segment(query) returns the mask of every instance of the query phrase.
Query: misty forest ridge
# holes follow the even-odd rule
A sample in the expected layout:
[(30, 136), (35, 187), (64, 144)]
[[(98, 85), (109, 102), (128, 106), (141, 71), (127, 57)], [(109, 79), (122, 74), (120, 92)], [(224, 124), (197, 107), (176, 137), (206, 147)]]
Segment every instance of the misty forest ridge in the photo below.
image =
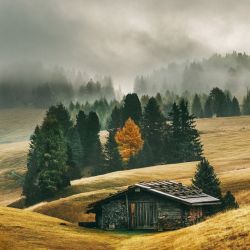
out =
[(250, 6), (246, 0), (196, 1), (172, 0), (129, 0), (125, 1), (69, 0), (0, 0), (0, 234), (0, 250), (24, 249), (123, 250), (137, 249), (174, 250), (243, 250), (250, 249), (250, 53), (249, 40)]

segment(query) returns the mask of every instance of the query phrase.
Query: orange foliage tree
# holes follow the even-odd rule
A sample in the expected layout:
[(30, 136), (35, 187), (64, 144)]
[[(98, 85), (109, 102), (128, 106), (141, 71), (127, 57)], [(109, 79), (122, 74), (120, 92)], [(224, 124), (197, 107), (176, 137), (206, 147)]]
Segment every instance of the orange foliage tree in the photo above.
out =
[(118, 146), (119, 152), (124, 162), (127, 162), (130, 158), (141, 150), (144, 142), (141, 136), (140, 128), (139, 128), (131, 118), (129, 118), (125, 123), (124, 127), (122, 129), (118, 130), (115, 136), (115, 139)]

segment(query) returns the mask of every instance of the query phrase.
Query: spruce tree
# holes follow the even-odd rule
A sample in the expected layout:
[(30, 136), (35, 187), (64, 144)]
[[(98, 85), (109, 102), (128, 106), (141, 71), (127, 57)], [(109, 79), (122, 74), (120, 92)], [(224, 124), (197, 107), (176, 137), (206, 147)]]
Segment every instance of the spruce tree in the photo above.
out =
[(242, 113), (245, 115), (250, 115), (250, 92), (248, 89), (247, 94), (244, 98), (243, 101), (242, 109)]
[(122, 160), (120, 154), (118, 150), (118, 146), (115, 140), (116, 129), (109, 129), (109, 134), (107, 140), (107, 141), (104, 147), (105, 161), (106, 172), (117, 171), (122, 169)]
[(68, 158), (67, 151), (67, 144), (60, 125), (58, 121), (53, 116), (46, 116), (40, 128), (36, 127), (35, 131), (31, 138), (30, 150), (28, 154), (27, 171), (23, 188), (23, 193), (27, 199), (27, 204), (30, 204), (39, 200), (53, 196), (57, 191), (66, 186), (70, 185), (68, 174), (68, 169), (67, 162)]
[(209, 118), (213, 116), (212, 101), (211, 97), (209, 96), (206, 101), (204, 107), (204, 117)]
[(86, 161), (85, 148), (87, 147), (86, 143), (87, 125), (87, 117), (84, 112), (85, 111), (80, 110), (76, 118), (76, 128), (78, 132), (81, 144), (82, 158), (81, 156), (82, 162), (82, 166), (85, 166), (87, 162)]
[(140, 101), (136, 93), (131, 93), (133, 94), (127, 94), (124, 100), (123, 113), (123, 122), (122, 126), (130, 117), (137, 125), (139, 125), (142, 117), (142, 110)]
[(231, 116), (232, 114), (232, 106), (231, 93), (229, 91), (225, 91), (225, 97), (226, 107), (224, 116)]
[(144, 142), (142, 150), (140, 150), (138, 154), (136, 154), (130, 158), (127, 164), (127, 168), (129, 169), (138, 168), (144, 167), (151, 166), (154, 164), (154, 159), (153, 154), (151, 148), (147, 142), (148, 141), (144, 141)]
[(234, 116), (238, 116), (242, 113), (240, 113), (240, 108), (239, 103), (236, 97), (234, 96), (232, 100), (232, 106), (231, 115)]
[(26, 203), (29, 204), (34, 203), (40, 200), (40, 192), (38, 184), (38, 175), (41, 170), (41, 159), (42, 153), (41, 146), (41, 140), (40, 129), (38, 125), (30, 139), (30, 145), (28, 154), (27, 165), (27, 171), (25, 177), (23, 188), (23, 195), (25, 195), (26, 199)]
[(205, 193), (214, 197), (221, 199), (222, 195), (221, 196), (220, 182), (218, 177), (217, 177), (215, 172), (213, 166), (210, 165), (207, 159), (203, 158), (199, 163), (196, 170), (194, 177), (192, 180), (192, 184), (197, 187), (199, 188)]
[(87, 118), (86, 125), (86, 131), (84, 145), (84, 154), (86, 162), (87, 165), (95, 167), (95, 173), (100, 173), (104, 171), (101, 169), (104, 159), (102, 149), (102, 147), (99, 136), (100, 128), (100, 124), (99, 119), (96, 113), (91, 111), (88, 116)]
[(149, 148), (150, 146), (152, 153), (153, 157), (153, 161), (154, 163), (158, 163), (162, 161), (163, 157), (163, 151), (162, 153), (164, 139), (164, 135), (166, 130), (166, 120), (162, 113), (158, 104), (155, 98), (151, 97), (148, 102), (148, 103), (145, 108), (143, 114), (142, 125), (142, 129), (143, 137), (147, 142)]
[(81, 178), (82, 174), (81, 173), (84, 166), (83, 163), (83, 150), (81, 142), (79, 133), (76, 127), (73, 127), (69, 132), (69, 140), (70, 148), (69, 145), (67, 149), (68, 151), (68, 160), (67, 162), (69, 166), (68, 173), (68, 175), (71, 180)]
[(170, 132), (165, 134), (164, 153), (165, 151), (165, 161), (168, 163), (182, 162), (181, 151), (181, 145), (182, 141), (181, 134), (180, 111), (179, 106), (175, 103), (173, 103), (171, 112), (169, 114), (168, 119), (170, 123), (169, 131)]
[(110, 119), (108, 124), (108, 128), (110, 129), (114, 129), (121, 128), (122, 126), (122, 108), (120, 108), (116, 106), (115, 106), (113, 110), (112, 111)]
[(203, 112), (200, 98), (196, 93), (193, 99), (192, 108), (192, 113), (195, 117), (199, 118), (203, 117)]
[(209, 96), (211, 99), (212, 104), (212, 108), (213, 114), (214, 114), (218, 117), (228, 116), (227, 115), (228, 106), (227, 102), (227, 98), (224, 92), (220, 89), (216, 87), (212, 89)]
[(68, 171), (67, 160), (67, 144), (60, 126), (59, 122), (54, 118), (50, 117), (46, 117), (42, 125), (41, 130), (42, 142), (42, 146), (41, 167), (40, 165), (41, 170), (38, 177), (38, 185), (41, 191), (43, 198), (52, 197), (58, 190), (71, 184), (67, 175)]
[(224, 210), (236, 209), (240, 207), (239, 206), (235, 198), (231, 192), (229, 191), (228, 190), (222, 200), (223, 211)]
[(69, 113), (65, 106), (63, 104), (59, 104), (55, 106), (51, 106), (47, 112), (46, 116), (49, 117), (54, 117), (59, 123), (63, 132), (64, 136), (67, 137), (67, 135), (68, 131), (72, 128), (73, 124), (73, 123), (71, 120), (70, 114)]
[(181, 138), (180, 153), (182, 161), (191, 161), (200, 160), (202, 155), (202, 146), (199, 133), (195, 126), (195, 121), (194, 116), (189, 114), (188, 108), (188, 104), (183, 98), (180, 102), (179, 108), (180, 112), (180, 123), (181, 129), (180, 136)]

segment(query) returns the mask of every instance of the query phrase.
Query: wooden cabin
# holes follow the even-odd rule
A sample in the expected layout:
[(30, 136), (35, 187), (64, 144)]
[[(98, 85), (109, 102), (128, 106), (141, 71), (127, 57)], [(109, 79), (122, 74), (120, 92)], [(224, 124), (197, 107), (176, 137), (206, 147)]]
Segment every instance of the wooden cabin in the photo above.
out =
[(161, 231), (162, 230), (169, 230), (176, 229), (194, 224), (204, 219), (206, 208), (219, 205), (220, 204), (220, 200), (204, 193), (199, 189), (195, 187), (189, 187), (173, 181), (155, 181), (153, 182), (144, 182), (133, 185), (122, 191), (89, 205), (88, 213), (96, 213), (96, 227), (103, 229), (148, 229)]

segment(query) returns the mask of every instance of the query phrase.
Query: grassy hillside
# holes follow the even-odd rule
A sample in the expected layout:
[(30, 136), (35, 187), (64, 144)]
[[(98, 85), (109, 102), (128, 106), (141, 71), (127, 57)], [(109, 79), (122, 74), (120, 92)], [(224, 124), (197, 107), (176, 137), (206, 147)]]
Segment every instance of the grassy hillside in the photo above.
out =
[(8, 143), (15, 142), (24, 141), (29, 139), (31, 134), (34, 130), (35, 126), (41, 122), (43, 117), (45, 113), (45, 110), (30, 108), (14, 108), (12, 109), (0, 109), (0, 143)]
[[(227, 118), (205, 119), (198, 120), (197, 124), (201, 132), (202, 141), (204, 145), (204, 154), (215, 167), (217, 173), (222, 182), (222, 187), (223, 191), (230, 190), (235, 194), (240, 205), (250, 204), (250, 158), (249, 154), (250, 150), (250, 117), (239, 117), (235, 118)], [(63, 192), (60, 199), (50, 202), (45, 202), (29, 209), (42, 213), (64, 219), (73, 222), (92, 220), (93, 217), (84, 213), (88, 204), (106, 196), (122, 188), (140, 181), (163, 179), (168, 179), (177, 180), (189, 185), (196, 167), (196, 162), (188, 163), (163, 165), (145, 168), (115, 172), (99, 176), (87, 178), (83, 178), (72, 182), (72, 186)]]
[[(242, 205), (249, 202), (248, 194), (249, 192), (250, 168), (250, 158), (249, 154), (250, 150), (250, 116), (240, 117), (204, 119), (197, 120), (197, 126), (201, 133), (202, 141), (204, 145), (204, 154), (214, 166), (222, 181), (222, 188), (233, 190)], [(106, 196), (108, 192), (113, 192), (122, 187), (142, 180), (161, 179), (174, 179), (189, 183), (190, 179), (193, 175), (196, 163), (186, 163), (184, 164), (168, 165), (158, 166), (150, 168), (129, 170), (124, 172), (117, 172), (98, 177), (84, 178), (78, 181), (74, 181), (72, 187), (66, 190), (62, 195), (63, 197), (89, 191), (93, 201), (101, 195), (95, 195), (96, 190)], [(19, 176), (24, 174), (26, 162), (26, 156), (28, 145), (28, 141), (15, 143), (0, 144), (0, 204), (5, 205), (19, 197), (21, 192), (20, 189), (21, 184)], [(29, 114), (29, 111), (23, 111), (22, 114)], [(65, 218), (75, 221), (70, 216)], [(33, 118), (33, 128), (36, 122)], [(79, 219), (83, 215), (79, 214)], [(82, 198), (77, 197), (78, 201)], [(18, 128), (13, 126), (14, 130)], [(104, 132), (101, 137), (104, 138)], [(78, 217), (73, 214), (72, 217)], [(85, 192), (84, 197), (87, 197)], [(34, 129), (32, 128), (29, 133)]]
[(250, 207), (248, 206), (243, 208), (225, 213), (219, 214), (201, 223), (180, 230), (169, 232), (165, 232), (152, 235), (136, 236), (133, 237), (128, 240), (124, 240), (121, 244), (121, 249), (135, 249), (140, 250), (151, 249), (149, 250), (158, 249), (176, 249), (184, 250), (188, 249), (219, 250), (233, 249), (246, 250), (250, 248)]
[(184, 249), (208, 249), (218, 250), (229, 249), (250, 249), (250, 205), (243, 208), (214, 216), (206, 221), (190, 227), (170, 232), (154, 233), (147, 234), (138, 232), (137, 233), (125, 232), (106, 232), (98, 230), (92, 230), (77, 227), (67, 222), (54, 218), (31, 212), (9, 208), (0, 207), (1, 220), (0, 221), (0, 249), (121, 249), (125, 250), (134, 249), (142, 250), (147, 249)]
[(28, 147), (29, 142), (28, 141), (36, 125), (40, 123), (46, 111), (40, 109), (28, 108), (14, 108), (12, 109), (0, 109), (0, 204), (5, 205), (10, 203), (20, 197), (21, 191), (20, 187), (22, 184), (22, 180), (25, 172), (26, 166), (26, 158)]
[(21, 142), (4, 144), (0, 144), (0, 204), (5, 205), (10, 203), (20, 197), (21, 191), (20, 187), (22, 183), (26, 169), (26, 158), (28, 147), (28, 141), (24, 142)]
[(115, 249), (121, 239), (125, 238), (125, 236), (118, 236), (103, 232), (99, 232), (92, 230), (87, 230), (83, 229), (61, 220), (35, 213), (27, 212), (17, 209), (0, 207), (0, 214), (1, 218), (0, 223), (0, 249), (91, 249)]

